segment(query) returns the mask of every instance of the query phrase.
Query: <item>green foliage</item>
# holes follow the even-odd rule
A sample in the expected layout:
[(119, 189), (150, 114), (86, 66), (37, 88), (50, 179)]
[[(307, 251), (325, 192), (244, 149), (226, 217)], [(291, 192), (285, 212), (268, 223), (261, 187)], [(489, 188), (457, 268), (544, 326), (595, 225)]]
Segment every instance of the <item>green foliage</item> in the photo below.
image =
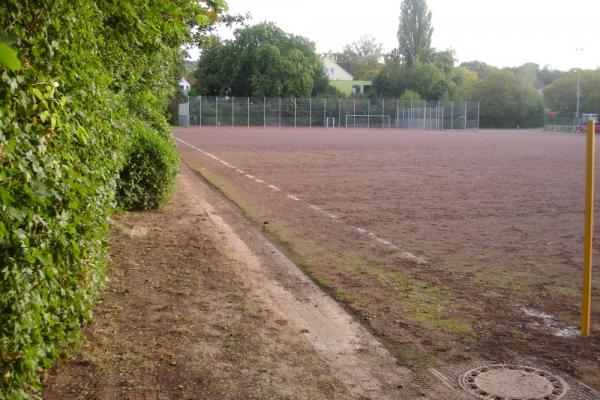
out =
[(418, 101), (422, 101), (423, 99), (420, 95), (420, 94), (412, 90), (408, 89), (409, 90), (405, 90), (403, 94), (399, 97), (399, 101), (403, 102)]
[(525, 82), (514, 73), (506, 69), (502, 70), (488, 66), (473, 87), (471, 98), (478, 99), (481, 103), (480, 126), (485, 127), (505, 128), (528, 127), (535, 127), (543, 125), (544, 119), (544, 105), (542, 97), (533, 87)]
[(176, 150), (170, 142), (158, 135), (141, 122), (137, 122), (132, 129), (134, 133), (126, 153), (127, 163), (120, 172), (117, 186), (116, 199), (121, 208), (142, 210), (155, 208), (165, 204), (174, 190), (177, 174), (179, 170), (179, 159)]
[[(160, 136), (168, 143), (168, 129), (162, 113), (172, 91), (179, 46), (189, 38), (189, 28), (195, 15), (205, 14), (215, 21), (218, 2), (198, 3), (186, 0), (168, 0), (150, 3), (140, 0), (126, 2), (70, 0), (56, 0), (49, 2), (26, 2), (19, 0), (0, 1), (0, 27), (11, 39), (11, 45), (20, 59), (21, 69), (12, 68), (5, 60), (0, 63), (0, 399), (32, 399), (40, 385), (41, 374), (57, 357), (70, 351), (80, 341), (80, 326), (91, 315), (92, 305), (105, 281), (107, 222), (113, 207), (118, 172), (135, 159), (123, 156), (132, 132), (139, 132), (142, 124), (146, 135)], [(161, 157), (156, 157), (157, 166), (172, 173), (172, 163), (167, 165)]]
[[(409, 66), (392, 61), (387, 63), (379, 75), (373, 81), (373, 85), (374, 93), (382, 97), (397, 97), (408, 90), (415, 92), (421, 97), (428, 100), (437, 100), (453, 98), (457, 90), (458, 82), (454, 79), (458, 77), (453, 75), (453, 68), (449, 68), (442, 63), (438, 65), (434, 62), (419, 62), (410, 67)], [(433, 60), (436, 56), (433, 54), (429, 57)]]
[(0, 41), (0, 65), (8, 69), (8, 70), (15, 71), (21, 69), (21, 65), (20, 61), (17, 56), (17, 52), (6, 44)]
[(580, 113), (600, 113), (600, 69), (594, 70), (584, 70), (582, 71), (572, 70), (557, 79), (551, 84), (544, 88), (543, 92), (547, 107), (552, 111), (558, 112), (561, 117), (575, 118), (576, 109), (577, 79), (578, 72), (580, 75)]
[(257, 25), (236, 30), (234, 39), (222, 42), (215, 37), (202, 52), (196, 73), (199, 93), (206, 95), (254, 96), (261, 97), (306, 97), (319, 94), (326, 90), (328, 83), (321, 60), (315, 52), (315, 44), (305, 38), (286, 33), (271, 23), (262, 23)]
[(349, 71), (353, 76), (355, 80), (372, 80), (378, 74), (381, 69), (380, 59), (383, 57), (383, 45), (374, 38), (369, 36), (363, 36), (357, 41), (346, 45), (341, 53), (327, 53), (326, 55), (339, 64), (349, 67)]
[(405, 63), (409, 68), (419, 61), (419, 57), (423, 52), (431, 47), (431, 42), (433, 31), (431, 24), (432, 15), (427, 5), (426, 0), (403, 0), (401, 4), (401, 12), (398, 32), (399, 50)]

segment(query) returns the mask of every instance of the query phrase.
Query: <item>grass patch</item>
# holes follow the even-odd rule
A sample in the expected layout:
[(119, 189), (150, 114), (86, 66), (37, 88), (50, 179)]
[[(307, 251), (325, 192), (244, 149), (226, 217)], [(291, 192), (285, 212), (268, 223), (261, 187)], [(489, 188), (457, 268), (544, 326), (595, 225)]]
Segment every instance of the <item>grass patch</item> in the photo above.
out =
[(412, 343), (400, 343), (392, 341), (388, 341), (388, 345), (391, 351), (398, 360), (400, 364), (409, 365), (421, 368), (435, 365), (438, 361), (436, 357)]
[(484, 270), (475, 271), (473, 276), (475, 280), (492, 287), (496, 288), (512, 290), (523, 293), (529, 292), (534, 282), (530, 276), (523, 275), (521, 276), (515, 275), (514, 272), (505, 271), (499, 267), (489, 267)]

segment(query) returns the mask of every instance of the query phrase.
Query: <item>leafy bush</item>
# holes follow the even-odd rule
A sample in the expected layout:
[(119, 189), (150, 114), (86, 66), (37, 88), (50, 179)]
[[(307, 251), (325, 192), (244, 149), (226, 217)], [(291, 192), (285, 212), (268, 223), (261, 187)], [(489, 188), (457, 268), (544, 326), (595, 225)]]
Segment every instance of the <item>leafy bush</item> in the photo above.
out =
[[(177, 61), (182, 43), (190, 38), (191, 17), (205, 24), (213, 22), (222, 5), (220, 1), (165, 0), (149, 3), (145, 0), (131, 0), (126, 2), (74, 0), (35, 1), (3, 0), (0, 4), (0, 169), (0, 399), (33, 399), (41, 383), (40, 375), (61, 355), (70, 352), (80, 340), (80, 326), (91, 315), (93, 303), (103, 286), (108, 256), (106, 249), (109, 216), (113, 209), (119, 171), (124, 171), (123, 160), (137, 162), (136, 158), (126, 157), (127, 144), (146, 136), (154, 147), (144, 147), (148, 160), (157, 163), (157, 168), (144, 164), (144, 172), (152, 169), (173, 177), (174, 153), (163, 114), (180, 70)], [(166, 179), (163, 194), (171, 191), (172, 182)], [(131, 126), (135, 127), (135, 139), (129, 139)]]
[(163, 205), (169, 198), (175, 187), (175, 181), (179, 168), (179, 159), (178, 154), (172, 144), (146, 127), (142, 123), (138, 123), (126, 154), (126, 160), (125, 165), (121, 171), (117, 186), (117, 201), (120, 207), (127, 209), (150, 209)]

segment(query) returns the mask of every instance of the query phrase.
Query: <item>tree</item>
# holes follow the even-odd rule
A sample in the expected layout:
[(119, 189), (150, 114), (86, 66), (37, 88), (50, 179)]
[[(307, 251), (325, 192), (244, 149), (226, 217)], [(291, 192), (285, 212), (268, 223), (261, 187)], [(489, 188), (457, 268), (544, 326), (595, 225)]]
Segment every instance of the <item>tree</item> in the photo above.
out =
[(303, 37), (286, 33), (272, 23), (262, 23), (257, 25), (236, 30), (233, 40), (223, 42), (214, 38), (202, 53), (198, 63), (198, 68), (195, 74), (198, 80), (198, 89), (201, 94), (241, 96), (306, 97), (319, 94), (326, 90), (328, 83), (321, 60), (315, 52), (315, 44)]
[(582, 71), (572, 70), (562, 76), (543, 89), (546, 106), (553, 111), (559, 112), (560, 117), (566, 117), (570, 118), (575, 116), (576, 108), (576, 99), (577, 75), (580, 74), (580, 86), (581, 90), (580, 99), (580, 113), (600, 113), (600, 69), (594, 70), (584, 70)]
[(432, 17), (425, 0), (403, 0), (401, 6), (401, 12), (398, 32), (399, 50), (403, 57), (405, 63), (409, 68), (419, 61), (420, 54), (425, 50), (430, 49), (433, 30), (431, 23)]
[(381, 69), (380, 59), (383, 57), (383, 45), (374, 38), (369, 36), (363, 36), (357, 41), (346, 45), (343, 49), (342, 53), (329, 53), (328, 56), (332, 58), (336, 63), (343, 65), (348, 65), (349, 72), (358, 80), (369, 80), (374, 78)]
[(492, 67), (486, 67), (479, 79), (473, 86), (471, 97), (480, 101), (480, 123), (482, 127), (510, 128), (521, 127), (532, 127), (544, 125), (544, 106), (542, 96), (530, 85), (523, 82), (521, 78), (507, 68), (502, 70)]

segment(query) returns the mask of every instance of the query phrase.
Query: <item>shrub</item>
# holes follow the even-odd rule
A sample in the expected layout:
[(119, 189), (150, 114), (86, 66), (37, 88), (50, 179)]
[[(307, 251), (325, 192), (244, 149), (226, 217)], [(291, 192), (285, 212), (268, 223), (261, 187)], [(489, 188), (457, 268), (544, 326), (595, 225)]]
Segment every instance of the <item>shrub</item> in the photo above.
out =
[(130, 210), (134, 209), (141, 210), (155, 208), (164, 204), (169, 198), (174, 189), (176, 177), (179, 170), (179, 157), (173, 145), (153, 131), (144, 126), (141, 122), (138, 122), (126, 153), (125, 164), (119, 175), (117, 186), (117, 203), (121, 208)]
[[(219, 1), (165, 0), (150, 3), (145, 0), (113, 1), (61, 0), (43, 1), (1, 0), (0, 5), (0, 182), (0, 399), (34, 399), (41, 384), (41, 374), (60, 356), (73, 350), (81, 338), (80, 327), (91, 315), (93, 303), (102, 289), (108, 257), (107, 246), (108, 220), (113, 209), (115, 190), (120, 170), (151, 172), (163, 176), (162, 187), (137, 185), (153, 193), (147, 197), (163, 203), (171, 189), (177, 163), (164, 115), (178, 72), (177, 58), (182, 43), (189, 39), (194, 19), (205, 26), (213, 22), (223, 3)], [(132, 168), (139, 160), (145, 165)], [(130, 162), (123, 168), (123, 158)]]

